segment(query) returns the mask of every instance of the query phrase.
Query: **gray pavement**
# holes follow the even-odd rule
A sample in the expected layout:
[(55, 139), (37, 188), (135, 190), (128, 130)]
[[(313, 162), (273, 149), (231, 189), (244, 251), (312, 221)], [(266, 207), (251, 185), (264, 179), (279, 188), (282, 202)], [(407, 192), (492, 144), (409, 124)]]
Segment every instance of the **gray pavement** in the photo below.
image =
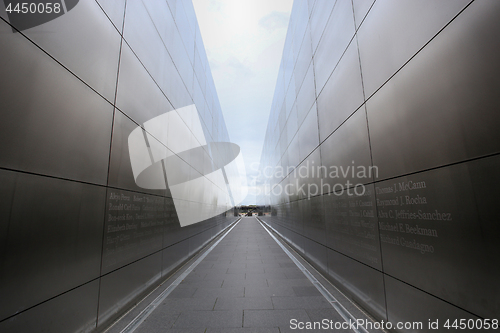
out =
[[(326, 319), (336, 322), (344, 322), (340, 316), (270, 236), (255, 218), (243, 218), (233, 229), (180, 284), (169, 295), (134, 332), (140, 333), (175, 332), (223, 333), (252, 332), (258, 333), (271, 332), (296, 332), (302, 330), (292, 329), (291, 320), (299, 322), (311, 322)], [(352, 330), (312, 330), (306, 332), (352, 332)]]

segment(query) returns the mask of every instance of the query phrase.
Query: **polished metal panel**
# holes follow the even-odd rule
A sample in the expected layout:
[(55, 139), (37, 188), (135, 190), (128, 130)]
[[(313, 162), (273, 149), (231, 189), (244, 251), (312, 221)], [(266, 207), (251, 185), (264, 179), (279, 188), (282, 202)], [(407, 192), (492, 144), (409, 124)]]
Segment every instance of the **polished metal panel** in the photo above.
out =
[(300, 90), (298, 93), (296, 102), (298, 118), (298, 124), (300, 128), (300, 126), (311, 109), (316, 109), (312, 107), (315, 102), (316, 98), (316, 92), (314, 82), (314, 74), (312, 62), (311, 62), (308, 69), (302, 85)]
[[(134, 179), (130, 160), (128, 140), (130, 133), (138, 126), (117, 109), (115, 115), (113, 130), (108, 184), (111, 186), (120, 188), (161, 195), (169, 194), (168, 190), (156, 189), (145, 189), (138, 186)], [(149, 138), (150, 144), (154, 142), (158, 145), (162, 145), (150, 136)], [(158, 167), (158, 172), (161, 178), (163, 174), (163, 169)], [(148, 149), (143, 152), (148, 155)], [(158, 178), (153, 177), (153, 181)]]
[[(476, 179), (498, 177), (496, 167), (500, 166), (499, 157), (494, 157), (460, 164), (377, 183), (375, 188), (380, 228), (384, 269), (387, 274), (402, 280), (438, 297), (485, 318), (493, 317), (500, 308), (500, 302), (496, 296), (500, 291), (496, 282), (500, 277), (500, 270), (497, 264), (499, 251), (491, 242), (496, 242), (486, 233), (498, 231), (495, 221), (478, 217), (476, 192), (488, 194), (489, 200), (499, 199), (496, 193), (496, 184), (481, 182), (481, 188)], [(471, 284), (475, 286), (473, 293), (463, 293)], [(483, 210), (487, 215), (491, 208)], [(472, 176), (476, 184), (473, 188)], [(469, 165), (474, 166), (470, 171)]]
[(327, 231), (325, 221), (326, 223), (326, 216), (324, 212), (324, 202), (323, 204), (324, 196), (316, 196), (308, 199), (302, 200), (299, 202), (303, 202), (307, 208), (301, 211), (299, 216), (302, 221), (304, 221), (304, 230), (303, 235), (325, 246), (326, 244)]
[(165, 206), (163, 197), (147, 195), (146, 194), (113, 189), (108, 189), (107, 193), (106, 208), (106, 213), (103, 242), (102, 267), (101, 273), (105, 274), (146, 256), (161, 249), (163, 240), (163, 231)]
[(379, 166), (381, 178), (391, 177), (498, 152), (500, 151), (500, 133), (498, 129), (500, 123), (498, 95), (500, 88), (500, 82), (497, 75), (500, 71), (500, 64), (494, 55), (500, 51), (496, 31), (500, 31), (500, 21), (496, 19), (500, 13), (499, 3), (485, 1), (472, 4), (421, 51), (397, 74), (367, 102), (367, 107), (374, 166)]
[[(191, 64), (194, 64), (195, 34), (195, 27), (196, 17), (194, 14), (194, 8), (188, 8), (190, 2), (186, 1), (181, 1), (176, 8), (176, 12), (175, 19), (183, 43)], [(192, 20), (194, 15), (194, 22), (189, 22)]]
[(356, 25), (356, 29), (358, 29), (368, 12), (375, 1), (376, 0), (353, 0), (353, 2), (354, 16)]
[[(167, 62), (171, 62), (170, 57), (154, 23), (151, 19), (145, 4), (141, 1), (131, 1), (127, 3), (123, 36), (126, 41), (153, 79), (160, 85), (163, 80), (165, 67)], [(168, 14), (169, 12), (166, 3), (161, 8)], [(169, 18), (172, 22), (172, 18), (165, 14), (167, 23)], [(155, 7), (156, 11), (161, 10), (156, 5)]]
[(299, 50), (294, 70), (294, 75), (296, 92), (298, 93), (302, 84), (310, 64), (312, 60), (312, 45), (310, 31), (310, 27), (307, 23), (306, 31)]
[(286, 133), (291, 135), (289, 136), (293, 137), (297, 133), (298, 129), (298, 120), (297, 109), (296, 104), (294, 104), (290, 112), (290, 114), (287, 120), (286, 125)]
[[(168, 48), (169, 53), (172, 58), (182, 80), (184, 84), (184, 88), (179, 85), (175, 85), (171, 84), (169, 88), (169, 96), (177, 100), (172, 101), (173, 105), (177, 107), (181, 107), (187, 104), (184, 100), (185, 96), (182, 95), (177, 98), (176, 93), (180, 94), (182, 89), (187, 89), (187, 95), (191, 94), (193, 89), (194, 71), (191, 63), (178, 30), (175, 30), (174, 35), (174, 40), (172, 46)], [(176, 89), (180, 91), (178, 92), (170, 89)], [(171, 81), (167, 79), (167, 83), (171, 83)], [(215, 91), (215, 86), (213, 86), (213, 91)], [(186, 94), (183, 91), (182, 94)]]
[(306, 237), (299, 235), (303, 238), (304, 246), (304, 253), (309, 259), (311, 264), (322, 273), (328, 273), (327, 248), (323, 245), (318, 243)]
[(285, 106), (285, 117), (286, 119), (290, 116), (289, 115), (297, 97), (295, 86), (295, 80), (292, 79), (287, 89), (284, 106)]
[(116, 28), (120, 33), (122, 32), (124, 16), (125, 14), (125, 4), (126, 0), (96, 0), (102, 8), (103, 10), (112, 22)]
[(125, 43), (122, 48), (122, 52), (119, 78), (118, 83), (116, 104), (118, 108), (139, 124), (141, 124), (148, 120), (166, 112), (173, 110), (173, 107), (157, 85), (128, 46)]
[(313, 60), (315, 68), (315, 76), (316, 90), (320, 92), (352, 39), (354, 35), (355, 30), (352, 5), (351, 1), (337, 1), (322, 36), (317, 49), (315, 50)]
[[(15, 190), (17, 176), (17, 172), (8, 171), (4, 170), (0, 170), (0, 184), (3, 184), (0, 188), (0, 216), (2, 216), (2, 219), (0, 219), (0, 262), (3, 262), (7, 248), (8, 233), (9, 227), (9, 223), (11, 212), (12, 203), (14, 198), (13, 197)], [(0, 273), (0, 278), (4, 275)]]
[[(416, 53), (444, 27), (468, 4), (471, 0), (446, 0), (437, 2), (432, 0), (418, 1), (404, 1), (393, 0), (389, 1), (376, 1), (358, 32), (359, 45), (365, 92), (367, 98), (371, 95), (393, 74), (398, 70)], [(470, 32), (465, 32), (466, 34), (461, 38), (466, 45), (470, 46), (467, 36), (474, 35)], [(453, 58), (461, 56), (449, 48), (449, 55)], [(448, 48), (452, 45), (440, 43), (442, 48)], [(431, 86), (437, 86), (436, 82)]]
[(288, 161), (287, 170), (288, 168), (289, 167), (296, 167), (300, 163), (299, 154), (299, 142), (298, 135), (295, 135), (295, 136), (292, 140), (289, 147), (288, 148)]
[[(385, 303), (385, 299), (384, 278), (381, 272), (337, 252), (332, 250), (328, 249), (328, 271), (329, 277), (335, 281), (337, 286), (347, 293), (356, 301), (362, 304), (364, 308), (377, 318), (387, 319)], [(403, 300), (408, 302), (407, 297)]]
[[(361, 79), (359, 60), (356, 43), (351, 43), (339, 63), (332, 75), (319, 95), (317, 101), (320, 137), (321, 142), (336, 129), (357, 109), (364, 103), (363, 89)], [(315, 67), (317, 72), (323, 69)]]
[(162, 276), (170, 276), (174, 271), (178, 267), (186, 260), (188, 259), (189, 251), (189, 239), (186, 239), (162, 250)]
[(209, 239), (210, 235), (209, 231), (205, 230), (189, 238), (189, 255), (194, 255), (206, 244)]
[(301, 218), (305, 213), (303, 212), (309, 208), (308, 204), (303, 201), (305, 200), (296, 200), (292, 202), (291, 201), (288, 207), (289, 209), (285, 210), (286, 214), (284, 220), (282, 221), (283, 225), (296, 233), (302, 235), (304, 232), (304, 227), (307, 222)]
[(4, 321), (0, 322), (0, 331), (14, 333), (37, 332), (64, 332), (73, 333), (94, 331), (96, 327), (97, 302), (99, 290), (99, 281), (95, 280), (84, 285), (56, 297), (38, 306), (21, 313), (16, 316)]
[[(199, 84), (203, 94), (206, 90), (206, 79), (204, 67), (205, 65), (202, 61), (199, 54), (198, 49), (195, 49), (195, 54), (194, 73), (197, 80), (195, 80), (194, 85)], [(196, 89), (196, 86), (193, 87)], [(199, 83), (195, 82), (198, 81)], [(194, 100), (194, 95), (193, 98)]]
[(161, 267), (162, 253), (158, 252), (154, 254), (101, 277), (99, 297), (98, 327), (103, 327), (108, 323), (123, 313), (126, 306), (146, 293), (152, 286), (156, 282), (161, 278)]
[(321, 194), (324, 174), (323, 169), (321, 166), (320, 149), (318, 148), (311, 153), (307, 158), (306, 157), (294, 172), (298, 175), (298, 187), (303, 189), (301, 192), (299, 189), (299, 199), (307, 199)]
[[(181, 263), (235, 219), (228, 192), (238, 201), (235, 180), (239, 171), (232, 163), (239, 148), (235, 149), (229, 138), (192, 4), (178, 2), (128, 1), (125, 14), (125, 1), (67, 1), (64, 15), (52, 16), (43, 24), (22, 28), (22, 34), (12, 29), (5, 11), (0, 10), (1, 89), (3, 118), (0, 127), (0, 178), (2, 185), (0, 192), (0, 263), (0, 295), (10, 301), (0, 304), (0, 330), (16, 332), (39, 331), (62, 332), (85, 332), (99, 330), (124, 311)], [(187, 208), (198, 218), (199, 223), (181, 228), (182, 214)], [(194, 180), (210, 185), (174, 190), (180, 181)], [(173, 201), (180, 197), (188, 204), (179, 206)], [(157, 121), (160, 115), (166, 117), (169, 121)], [(299, 126), (295, 110), (295, 130)], [(181, 168), (170, 173), (172, 166)], [(124, 39), (119, 35), (124, 26)]]
[(309, 22), (310, 22), (311, 29), (312, 49), (314, 54), (317, 47), (325, 29), (325, 27), (330, 17), (335, 4), (336, 4), (337, 0), (316, 0), (316, 1), (312, 10)]
[(2, 171), (3, 176), (15, 180), (15, 188), (12, 192), (12, 203), (2, 258), (0, 294), (10, 302), (2, 302), (0, 308), (0, 318), (7, 317), (91, 280), (99, 277), (104, 208), (105, 188), (81, 183), (34, 175)]
[(299, 160), (301, 161), (309, 155), (319, 145), (318, 120), (317, 111), (314, 105), (310, 110), (300, 128), (298, 132), (299, 148)]
[(326, 245), (335, 250), (376, 269), (381, 270), (382, 268), (379, 235), (378, 224), (374, 186), (371, 184), (365, 186), (363, 192), (361, 188), (356, 192), (352, 189), (323, 196), (325, 210), (326, 232), (327, 236)]
[(164, 204), (164, 223), (163, 228), (164, 232), (163, 239), (163, 249), (173, 244), (185, 239), (189, 237), (189, 231), (188, 227), (181, 228), (177, 215), (174, 204), (173, 199), (166, 197)]
[[(444, 325), (448, 319), (450, 326), (456, 320), (478, 319), (478, 317), (437, 298), (389, 276), (384, 277), (385, 282), (388, 320), (392, 322), (395, 326), (397, 322), (419, 322), (423, 324), (421, 328), (416, 327), (408, 330), (402, 330), (399, 332), (433, 332), (445, 330)], [(429, 323), (435, 323), (437, 320), (439, 329), (429, 329)]]
[(13, 33), (5, 22), (0, 21), (0, 48), (2, 52), (2, 62), (9, 65), (0, 66), (0, 78), (11, 78), (3, 83), (0, 90), (3, 119), (0, 123), (0, 167), (15, 169), (90, 182), (104, 184), (106, 180), (112, 112), (112, 106), (65, 69), (44, 53), (19, 33)]
[[(500, 199), (498, 193), (500, 160), (498, 103), (500, 66), (497, 60), (500, 49), (498, 42), (500, 6), (496, 1), (433, 1), (308, 1), (309, 19), (303, 3), (293, 7), (261, 160), (262, 168), (296, 164), (295, 147), (298, 140), (299, 162), (317, 145), (309, 146), (309, 140), (318, 136), (318, 129), (302, 123), (309, 109), (301, 106), (303, 89), (316, 90), (319, 133), (319, 147), (284, 179), (281, 175), (262, 175), (257, 182), (264, 187), (292, 189), (292, 193), (275, 193), (259, 195), (258, 203), (270, 224), (294, 247), (318, 267), (324, 265), (321, 246), (329, 251), (330, 280), (349, 294), (380, 321), (389, 319), (393, 322), (423, 321), (426, 328), (406, 331), (426, 331), (428, 319), (469, 318), (473, 317), (494, 318), (500, 311), (498, 280), (500, 276), (500, 248), (496, 239), (500, 232), (495, 206)], [(292, 77), (296, 80), (298, 133), (280, 117), (285, 99), (283, 88)], [(314, 83), (303, 66), (309, 62), (299, 42), (306, 39), (311, 34)], [(309, 32), (301, 39), (306, 19), (309, 24)], [(309, 192), (316, 187), (321, 189), (323, 197)], [(314, 161), (320, 162), (320, 168), (313, 168)], [(311, 170), (317, 171), (315, 177), (310, 177)], [(297, 60), (294, 70), (289, 63)]]
[[(95, 1), (80, 1), (74, 8), (57, 18), (32, 28), (22, 31), (28, 38), (77, 76), (106, 98), (110, 102), (114, 101), (120, 42), (120, 36), (100, 7)], [(19, 77), (25, 77), (19, 73)]]
[(329, 137), (323, 143), (320, 147), (321, 153), (322, 163), (325, 173), (324, 183), (330, 186), (323, 186), (323, 193), (327, 193), (340, 190), (358, 184), (365, 184), (372, 181), (373, 177), (376, 176), (376, 169), (372, 169), (368, 138), (368, 132), (364, 108), (361, 108), (354, 114)]

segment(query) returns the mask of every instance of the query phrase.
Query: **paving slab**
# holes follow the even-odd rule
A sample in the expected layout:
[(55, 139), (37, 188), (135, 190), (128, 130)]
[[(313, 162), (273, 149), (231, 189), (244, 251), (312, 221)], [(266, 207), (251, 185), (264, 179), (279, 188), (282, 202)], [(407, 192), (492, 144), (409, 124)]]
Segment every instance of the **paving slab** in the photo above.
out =
[[(325, 319), (336, 321), (343, 320), (331, 305), (255, 218), (243, 218), (182, 281), (145, 320), (134, 333), (246, 333), (278, 333), (303, 331), (313, 332), (326, 330), (305, 330), (293, 329), (292, 321), (301, 322), (317, 322)], [(342, 330), (327, 330), (331, 332), (345, 332)]]

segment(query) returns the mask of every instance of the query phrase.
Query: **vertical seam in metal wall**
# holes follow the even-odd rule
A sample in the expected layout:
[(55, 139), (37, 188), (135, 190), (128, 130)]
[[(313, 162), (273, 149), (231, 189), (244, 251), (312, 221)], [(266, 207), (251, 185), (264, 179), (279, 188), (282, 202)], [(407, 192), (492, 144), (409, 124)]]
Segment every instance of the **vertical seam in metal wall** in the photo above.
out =
[[(106, 183), (105, 195), (104, 204), (103, 221), (102, 232), (101, 249), (99, 277), (98, 276), (99, 282), (97, 297), (96, 318), (96, 329), (99, 324), (100, 296), (101, 290), (101, 280), (103, 264), (104, 244), (105, 235), (106, 217), (106, 209), (107, 195), (109, 187), (109, 179), (111, 159), (113, 138), (114, 125), (116, 117), (116, 104), (118, 87), (121, 58), (123, 42), (124, 39), (123, 34), (125, 22), (125, 17), (127, 1), (125, 0), (124, 4), (123, 15), (123, 19), (122, 23), (121, 32), (119, 30), (120, 39), (120, 43), (117, 66), (115, 90), (115, 94), (113, 102), (113, 108), (109, 148), (108, 169)], [(105, 14), (104, 9), (101, 9)]]
[[(471, 5), (474, 0), (471, 0), (468, 4), (463, 7), (457, 14), (440, 29), (420, 48), (405, 62), (385, 81), (369, 96), (368, 100), (377, 93), (384, 86), (415, 57), (430, 43), (450, 24), (464, 11)], [(358, 50), (358, 54), (363, 94), (367, 129), (371, 163), (374, 167), (371, 145), (371, 140), (368, 119), (368, 113), (366, 105), (367, 99), (365, 93), (360, 52), (358, 37), (358, 31), (361, 27), (361, 23), (355, 34)], [(379, 242), (381, 265), (381, 269), (384, 288), (384, 298), (386, 313), (386, 320), (389, 321), (387, 300), (386, 283), (385, 279), (386, 277), (383, 264), (382, 247), (382, 242), (380, 236), (380, 229), (379, 231)], [(375, 0), (363, 20), (368, 16), (375, 3)], [(378, 218), (378, 208), (376, 205), (375, 209), (377, 218)], [(377, 182), (375, 178), (373, 178), (373, 187)], [(377, 196), (376, 192), (374, 192), (375, 200)], [(403, 175), (400, 175), (392, 178), (396, 178)], [(353, 8), (353, 15), (354, 13), (354, 6)]]
[[(370, 163), (373, 168), (373, 158), (372, 153), (370, 132), (369, 127), (367, 110), (366, 105), (366, 98), (364, 84), (363, 73), (361, 61), (359, 44), (358, 35), (358, 30), (361, 26), (361, 21), (358, 29), (356, 29), (355, 35), (356, 43), (358, 58), (360, 73), (361, 83), (363, 95), (364, 104), (360, 107), (364, 107), (364, 111), (368, 138), (368, 143), (370, 155)], [(384, 268), (383, 264), (382, 245), (380, 235), (380, 231), (378, 227), (378, 208), (375, 204), (375, 211), (377, 218), (377, 225), (379, 245), (380, 260), (383, 288), (385, 311), (385, 318), (388, 322), (387, 298), (385, 278)], [(354, 0), (351, 0), (354, 20), (356, 25), (356, 18), (354, 8)], [(374, 176), (372, 176), (373, 183), (368, 185), (374, 186), (375, 180)], [(365, 16), (369, 15), (369, 12), (372, 7), (371, 6), (369, 10)], [(374, 192), (374, 198), (376, 195)], [(358, 111), (363, 111), (361, 110), (358, 109)], [(371, 4), (373, 5), (375, 2)]]

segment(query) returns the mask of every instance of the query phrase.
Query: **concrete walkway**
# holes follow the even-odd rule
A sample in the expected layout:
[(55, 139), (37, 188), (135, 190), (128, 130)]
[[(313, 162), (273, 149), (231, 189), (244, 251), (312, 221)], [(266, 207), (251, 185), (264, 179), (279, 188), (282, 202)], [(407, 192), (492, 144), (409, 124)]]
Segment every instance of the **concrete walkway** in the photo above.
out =
[[(233, 229), (180, 284), (176, 287), (156, 310), (136, 329), (137, 333), (195, 332), (199, 333), (232, 332), (278, 333), (302, 331), (297, 329), (292, 329), (291, 320), (299, 322), (317, 322), (326, 319), (336, 322), (344, 321), (334, 309), (271, 237), (255, 218), (243, 218)], [(352, 330), (303, 330), (309, 332), (352, 332)]]

